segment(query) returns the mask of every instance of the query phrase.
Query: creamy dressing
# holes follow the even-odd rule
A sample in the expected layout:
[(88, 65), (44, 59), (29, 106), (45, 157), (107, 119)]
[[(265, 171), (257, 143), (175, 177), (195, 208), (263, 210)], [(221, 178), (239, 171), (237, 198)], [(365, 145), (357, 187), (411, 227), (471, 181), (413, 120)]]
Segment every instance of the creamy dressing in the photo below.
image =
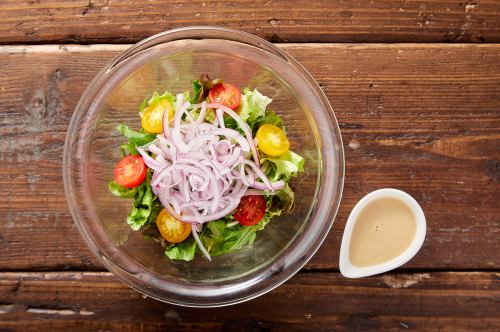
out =
[(366, 267), (386, 262), (398, 256), (408, 248), (414, 239), (416, 231), (416, 221), (415, 216), (409, 206), (401, 200), (396, 198), (381, 198), (368, 203), (361, 211), (354, 224), (349, 250), (349, 256), (352, 264), (359, 267)]

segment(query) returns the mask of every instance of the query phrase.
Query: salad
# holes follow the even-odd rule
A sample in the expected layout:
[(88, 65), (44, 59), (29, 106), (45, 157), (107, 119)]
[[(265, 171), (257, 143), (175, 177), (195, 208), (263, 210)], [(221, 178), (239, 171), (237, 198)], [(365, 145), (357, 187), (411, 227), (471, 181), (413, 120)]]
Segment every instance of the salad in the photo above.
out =
[(290, 185), (291, 178), (304, 170), (304, 159), (291, 150), (282, 119), (268, 107), (272, 100), (256, 90), (246, 88), (241, 91), (235, 86), (219, 80), (212, 80), (206, 75), (192, 82), (192, 91), (174, 95), (167, 91), (162, 94), (155, 92), (139, 106), (140, 129), (136, 131), (121, 123), (116, 130), (127, 139), (120, 147), (124, 157), (115, 165), (114, 178), (108, 185), (110, 192), (118, 197), (133, 199), (133, 203), (127, 217), (127, 223), (131, 228), (162, 244), (166, 256), (173, 260), (192, 261), (197, 253), (201, 253), (209, 260), (214, 256), (240, 251), (252, 245), (258, 231), (263, 230), (272, 218), (292, 211), (294, 204), (294, 193)]

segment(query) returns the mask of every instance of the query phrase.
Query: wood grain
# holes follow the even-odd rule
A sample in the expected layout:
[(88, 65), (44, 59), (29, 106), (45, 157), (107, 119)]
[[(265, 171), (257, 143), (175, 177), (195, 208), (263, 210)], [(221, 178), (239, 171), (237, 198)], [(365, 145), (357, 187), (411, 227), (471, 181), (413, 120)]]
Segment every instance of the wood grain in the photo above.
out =
[(453, 42), (494, 43), (500, 41), (500, 3), (496, 0), (471, 1), (455, 0), (438, 0), (416, 1), (411, 0), (355, 1), (332, 1), (328, 0), (312, 1), (259, 0), (255, 1), (161, 0), (144, 1), (78, 0), (3, 0), (0, 9), (0, 44), (27, 43), (115, 43), (134, 42), (159, 32), (180, 27), (196, 25), (216, 25), (243, 30), (260, 36), (274, 42)]
[(150, 331), (178, 330), (183, 331), (199, 331), (207, 329), (218, 331), (267, 330), (284, 331), (362, 331), (369, 330), (398, 331), (407, 329), (437, 331), (493, 331), (499, 327), (500, 299), (499, 274), (483, 272), (390, 274), (356, 280), (343, 278), (335, 273), (301, 273), (270, 293), (252, 301), (224, 308), (210, 309), (184, 308), (166, 304), (144, 297), (118, 281), (108, 273), (97, 272), (91, 273), (0, 273), (0, 292), (2, 299), (0, 306), (0, 329), (15, 329), (24, 331), (55, 330), (87, 331), (91, 330)]
[[(350, 209), (366, 192), (383, 187), (395, 187), (410, 192), (422, 205), (428, 221), (427, 239), (420, 253), (404, 268), (411, 269), (499, 269), (500, 253), (498, 249), (500, 198), (500, 45), (414, 45), (404, 44), (386, 45), (284, 44), (283, 48), (297, 58), (312, 74), (323, 88), (333, 105), (342, 129), (347, 160), (344, 196), (336, 222), (326, 241), (306, 269), (336, 269), (341, 235)], [(69, 46), (5, 46), (0, 48), (0, 172), (0, 270), (101, 270), (101, 266), (87, 249), (74, 226), (67, 207), (62, 185), (61, 164), (65, 132), (74, 108), (85, 87), (99, 69), (111, 58), (126, 47), (117, 45)]]

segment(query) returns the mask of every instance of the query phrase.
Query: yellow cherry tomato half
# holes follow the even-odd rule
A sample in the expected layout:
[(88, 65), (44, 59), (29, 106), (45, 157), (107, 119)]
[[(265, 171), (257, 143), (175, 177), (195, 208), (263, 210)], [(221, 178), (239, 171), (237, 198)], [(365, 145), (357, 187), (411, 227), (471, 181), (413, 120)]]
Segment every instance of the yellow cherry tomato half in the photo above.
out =
[(290, 146), (290, 143), (283, 130), (274, 125), (270, 124), (263, 124), (258, 130), (256, 134), (257, 143), (260, 150), (264, 153), (270, 156), (279, 156), (287, 152)]
[(168, 114), (169, 121), (172, 121), (173, 117), (173, 108), (170, 102), (166, 100), (159, 100), (145, 108), (142, 114), (142, 118), (141, 123), (142, 127), (148, 132), (157, 134), (163, 132), (163, 125), (162, 125), (164, 113), (166, 111), (170, 112)]
[(179, 243), (183, 241), (190, 235), (191, 231), (191, 226), (188, 224), (180, 221), (172, 216), (164, 209), (157, 215), (156, 224), (159, 230), (162, 237), (166, 240), (171, 243)]

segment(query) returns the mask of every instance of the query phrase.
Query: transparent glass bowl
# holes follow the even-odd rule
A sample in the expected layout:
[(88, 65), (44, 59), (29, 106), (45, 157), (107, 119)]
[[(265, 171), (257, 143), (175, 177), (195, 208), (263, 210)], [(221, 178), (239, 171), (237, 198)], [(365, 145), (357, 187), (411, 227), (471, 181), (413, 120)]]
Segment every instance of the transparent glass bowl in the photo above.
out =
[[(309, 73), (289, 55), (265, 40), (243, 32), (215, 27), (191, 27), (164, 32), (144, 40), (125, 51), (105, 66), (87, 88), (77, 106), (69, 127), (65, 145), (63, 166), (65, 190), (73, 218), (86, 243), (106, 268), (128, 285), (141, 292), (156, 299), (174, 304), (199, 307), (221, 306), (241, 302), (263, 294), (278, 286), (298, 271), (316, 252), (332, 226), (341, 198), (344, 174), (344, 157), (340, 131), (332, 109), (326, 97)], [(296, 197), (294, 213), (277, 218), (258, 234), (252, 247), (238, 253), (214, 257), (211, 263), (200, 255), (192, 262), (172, 261), (165, 257), (159, 244), (130, 229), (125, 220), (132, 201), (114, 197), (107, 191), (107, 182), (112, 179), (115, 164), (120, 158), (119, 146), (124, 140), (114, 129), (120, 122), (139, 129), (138, 105), (154, 91), (182, 92), (191, 88), (191, 81), (204, 72), (215, 78), (222, 78), (241, 88), (246, 87), (255, 88), (273, 99), (270, 108), (282, 116), (291, 144), (291, 148), (305, 158), (305, 172), (292, 182)]]

